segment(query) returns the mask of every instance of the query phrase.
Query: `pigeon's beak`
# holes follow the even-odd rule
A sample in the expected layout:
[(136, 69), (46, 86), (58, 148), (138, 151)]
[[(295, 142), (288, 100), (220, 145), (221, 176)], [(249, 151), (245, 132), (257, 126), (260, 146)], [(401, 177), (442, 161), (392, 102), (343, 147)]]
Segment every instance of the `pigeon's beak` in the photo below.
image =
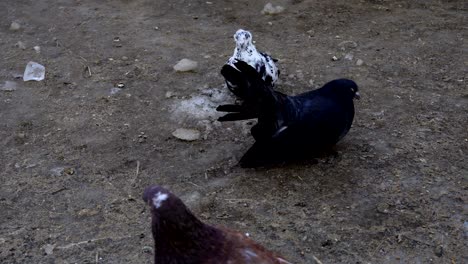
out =
[(354, 96), (354, 100), (355, 99), (359, 100), (361, 97), (359, 93), (360, 92), (356, 92)]

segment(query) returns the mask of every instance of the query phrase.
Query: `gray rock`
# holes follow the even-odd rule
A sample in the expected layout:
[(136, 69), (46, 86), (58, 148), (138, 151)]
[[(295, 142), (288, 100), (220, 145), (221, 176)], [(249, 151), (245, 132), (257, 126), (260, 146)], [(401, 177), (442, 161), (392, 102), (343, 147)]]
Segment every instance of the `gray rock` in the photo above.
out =
[(198, 65), (199, 64), (195, 61), (188, 59), (185, 58), (181, 60), (172, 68), (176, 71), (179, 72), (184, 72), (193, 71), (197, 69)]
[(345, 51), (346, 50), (355, 49), (358, 45), (357, 43), (353, 41), (347, 40), (348, 41), (343, 41), (337, 45), (339, 46), (341, 50)]
[(344, 58), (346, 60), (352, 61), (354, 57), (355, 56), (351, 53), (349, 53), (345, 55)]
[(21, 29), (21, 25), (20, 24), (16, 22), (12, 22), (10, 26), (10, 30), (13, 31), (17, 31)]
[(45, 77), (45, 67), (42, 65), (35, 62), (30, 61), (27, 65), (23, 76), (23, 80), (26, 81), (34, 80), (35, 81), (40, 81), (44, 79)]
[(442, 257), (444, 252), (444, 250), (442, 246), (440, 245), (436, 247), (434, 252), (437, 257)]
[(50, 170), (51, 176), (61, 176), (65, 169), (65, 167), (55, 167)]
[(142, 252), (149, 254), (151, 254), (153, 249), (153, 248), (149, 246), (145, 246), (142, 248)]
[(49, 255), (53, 254), (53, 250), (55, 249), (55, 245), (47, 244), (43, 246), (43, 248), (46, 254)]
[(110, 90), (110, 94), (113, 95), (114, 95), (120, 92), (122, 89), (117, 87), (112, 87)]
[(26, 48), (26, 46), (24, 42), (20, 41), (19, 41), (14, 45), (17, 47), (23, 50), (27, 49)]
[(265, 15), (275, 15), (283, 12), (285, 9), (284, 7), (277, 5), (278, 6), (274, 6), (270, 3), (267, 3), (264, 7), (261, 13)]
[(198, 130), (194, 129), (178, 128), (171, 134), (175, 137), (181, 140), (188, 141), (194, 141), (199, 139), (200, 137), (200, 133)]
[(15, 91), (17, 88), (17, 83), (12, 81), (5, 81), (5, 82), (0, 88), (0, 90), (8, 92)]

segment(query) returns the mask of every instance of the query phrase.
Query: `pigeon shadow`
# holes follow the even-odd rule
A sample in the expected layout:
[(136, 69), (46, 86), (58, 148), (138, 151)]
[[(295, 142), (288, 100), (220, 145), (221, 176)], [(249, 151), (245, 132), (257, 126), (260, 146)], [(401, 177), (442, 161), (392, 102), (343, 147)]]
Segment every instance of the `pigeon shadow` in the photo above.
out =
[(291, 150), (286, 151), (274, 150), (268, 148), (259, 150), (255, 149), (255, 144), (243, 155), (237, 165), (242, 168), (252, 168), (266, 170), (276, 168), (301, 167), (305, 167), (318, 164), (320, 160), (324, 160), (325, 163), (334, 163), (334, 161), (341, 159), (338, 151), (338, 147), (336, 146), (319, 151), (310, 152), (300, 151), (291, 152)]

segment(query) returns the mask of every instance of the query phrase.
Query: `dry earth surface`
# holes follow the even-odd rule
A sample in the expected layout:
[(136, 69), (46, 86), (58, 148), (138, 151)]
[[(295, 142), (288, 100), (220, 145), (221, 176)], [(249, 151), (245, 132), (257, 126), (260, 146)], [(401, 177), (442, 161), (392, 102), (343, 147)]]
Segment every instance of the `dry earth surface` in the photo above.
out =
[[(7, 81), (17, 82), (14, 91), (0, 91), (0, 263), (153, 263), (153, 253), (148, 210), (141, 199), (142, 189), (157, 182), (178, 194), (203, 221), (250, 233), (252, 238), (295, 263), (315, 263), (314, 256), (324, 263), (468, 263), (468, 222), (467, 215), (468, 136), (467, 41), (468, 3), (462, 0), (429, 1), (343, 0), (331, 1), (297, 0), (272, 2), (286, 8), (282, 13), (272, 16), (259, 13), (267, 1), (228, 0), (224, 1), (95, 0), (1, 0), (0, 5), (0, 87)], [(227, 95), (219, 70), (235, 48), (232, 35), (239, 27), (252, 31), (258, 48), (279, 59), (281, 74), (277, 90), (294, 94), (317, 88), (329, 80), (341, 77), (353, 78), (360, 86), (362, 100), (356, 103), (356, 115), (352, 130), (336, 147), (338, 155), (322, 157), (305, 162), (255, 169), (240, 169), (236, 163), (253, 142), (248, 131), (253, 122), (217, 123), (213, 107), (232, 98)], [(46, 79), (39, 82), (25, 82), (20, 78), (29, 60), (46, 66)], [(186, 142), (171, 136), (177, 128), (197, 129), (202, 133), (199, 140)], [(199, 62), (196, 72), (178, 73), (171, 68), (184, 57)], [(20, 29), (10, 29), (11, 22), (18, 22)]]

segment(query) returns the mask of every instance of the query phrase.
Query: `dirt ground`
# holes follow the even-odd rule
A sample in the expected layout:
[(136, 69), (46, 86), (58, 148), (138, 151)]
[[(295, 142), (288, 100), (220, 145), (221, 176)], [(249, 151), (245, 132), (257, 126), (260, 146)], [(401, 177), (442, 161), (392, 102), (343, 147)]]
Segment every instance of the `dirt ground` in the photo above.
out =
[[(178, 194), (202, 220), (250, 233), (252, 238), (295, 263), (315, 263), (314, 257), (326, 263), (468, 263), (468, 221), (467, 217), (468, 133), (467, 45), (468, 5), (464, 0), (428, 1), (345, 0), (331, 1), (273, 1), (285, 7), (285, 11), (272, 17), (259, 13), (267, 1), (228, 0), (224, 1), (93, 0), (1, 0), (0, 5), (0, 86), (6, 81), (17, 82), (17, 90), (0, 92), (0, 263), (153, 263), (153, 253), (148, 211), (141, 199), (142, 189), (151, 184), (161, 184)], [(336, 146), (337, 156), (267, 168), (243, 169), (235, 164), (254, 141), (247, 132), (252, 122), (218, 124), (211, 105), (200, 114), (176, 108), (203, 93), (209, 98), (211, 89), (225, 90), (219, 70), (235, 48), (232, 35), (239, 28), (250, 30), (258, 48), (279, 59), (280, 79), (277, 90), (293, 94), (317, 88), (329, 80), (341, 77), (353, 78), (359, 85), (362, 99), (355, 104), (356, 116), (351, 132)], [(30, 60), (46, 66), (46, 79), (39, 82), (25, 82), (17, 78)], [(187, 142), (174, 138), (171, 132), (181, 127), (198, 129), (203, 135), (198, 141)], [(176, 73), (172, 67), (183, 58), (195, 60), (200, 64), (196, 72)], [(114, 95), (109, 91), (120, 83), (125, 86)], [(11, 22), (19, 22), (21, 29), (10, 29)]]

